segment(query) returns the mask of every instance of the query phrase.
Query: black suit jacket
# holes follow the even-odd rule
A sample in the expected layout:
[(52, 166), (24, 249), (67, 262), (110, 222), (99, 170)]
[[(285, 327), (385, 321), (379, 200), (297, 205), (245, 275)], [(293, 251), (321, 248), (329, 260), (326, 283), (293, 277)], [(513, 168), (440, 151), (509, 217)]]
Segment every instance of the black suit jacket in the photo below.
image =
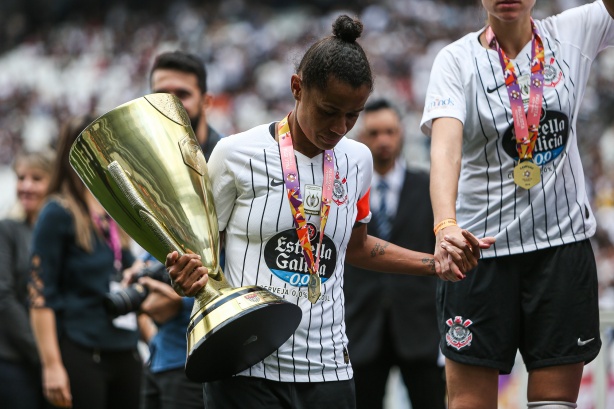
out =
[[(436, 317), (435, 296), (437, 276), (422, 277), (373, 272), (346, 265), (344, 290), (346, 299), (346, 324), (349, 341), (348, 347), (351, 360), (354, 364), (364, 364), (375, 358), (382, 348), (393, 348), (397, 355), (406, 360), (428, 360), (433, 362), (438, 358), (439, 338)], [(433, 233), (433, 218), (429, 192), (429, 176), (425, 173), (407, 170), (400, 196), (389, 241), (406, 248), (432, 254), (435, 246), (435, 237)], [(392, 345), (383, 345), (383, 333), (387, 319), (391, 332)], [(369, 234), (377, 237), (376, 213), (368, 226)]]

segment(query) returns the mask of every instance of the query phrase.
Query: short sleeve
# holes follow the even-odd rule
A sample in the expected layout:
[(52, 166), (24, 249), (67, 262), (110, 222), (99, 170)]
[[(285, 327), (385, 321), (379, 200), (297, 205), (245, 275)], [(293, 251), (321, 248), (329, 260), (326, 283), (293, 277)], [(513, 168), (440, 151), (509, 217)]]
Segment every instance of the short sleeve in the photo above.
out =
[(422, 119), (420, 125), (422, 131), (425, 135), (431, 136), (432, 122), (436, 118), (447, 117), (455, 118), (465, 123), (466, 113), (465, 92), (461, 78), (461, 69), (454, 52), (457, 48), (449, 46), (439, 52), (432, 66), (426, 97)]
[(359, 185), (360, 193), (356, 203), (357, 209), (357, 213), (356, 222), (363, 223), (368, 223), (371, 219), (372, 214), (370, 210), (370, 191), (373, 172), (373, 159), (370, 150), (365, 145), (361, 144), (361, 163), (360, 170), (361, 174), (359, 180)]
[(224, 231), (226, 227), (234, 206), (237, 196), (235, 177), (228, 165), (232, 158), (233, 151), (232, 146), (233, 137), (229, 136), (220, 140), (216, 145), (211, 154), (208, 164), (208, 169), (219, 227), (219, 231)]

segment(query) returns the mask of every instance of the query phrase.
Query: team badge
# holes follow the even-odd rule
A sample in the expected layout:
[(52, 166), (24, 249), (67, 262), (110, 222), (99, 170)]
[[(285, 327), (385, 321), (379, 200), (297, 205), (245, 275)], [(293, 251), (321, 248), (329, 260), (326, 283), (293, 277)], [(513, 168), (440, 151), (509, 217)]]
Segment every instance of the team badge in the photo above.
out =
[(469, 319), (463, 320), (461, 316), (456, 316), (453, 321), (451, 318), (446, 321), (446, 324), (450, 327), (446, 335), (446, 340), (448, 345), (455, 348), (459, 350), (464, 347), (470, 346), (473, 336), (471, 332), (468, 328), (473, 322)]
[(346, 178), (340, 179), (339, 172), (336, 172), (336, 176), (334, 181), (333, 192), (333, 201), (339, 206), (345, 203), (348, 198), (346, 188)]
[(556, 67), (555, 63), (555, 59), (551, 57), (549, 63), (545, 64), (544, 69), (544, 78), (545, 86), (550, 87), (555, 87), (559, 84), (563, 77), (563, 72)]

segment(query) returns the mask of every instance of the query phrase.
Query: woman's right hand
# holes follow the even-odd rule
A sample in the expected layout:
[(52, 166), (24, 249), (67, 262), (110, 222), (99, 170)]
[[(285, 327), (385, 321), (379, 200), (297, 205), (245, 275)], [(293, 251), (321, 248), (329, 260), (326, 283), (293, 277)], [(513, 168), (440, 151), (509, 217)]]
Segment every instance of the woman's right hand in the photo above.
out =
[(208, 281), (208, 272), (207, 268), (203, 266), (199, 255), (195, 254), (185, 254), (180, 257), (177, 251), (173, 251), (167, 255), (165, 265), (173, 283), (172, 287), (180, 296), (194, 296), (201, 289), (205, 286)]
[(71, 395), (69, 378), (65, 368), (61, 363), (43, 366), (43, 391), (46, 398), (50, 403), (57, 407), (66, 408), (72, 408), (72, 395)]

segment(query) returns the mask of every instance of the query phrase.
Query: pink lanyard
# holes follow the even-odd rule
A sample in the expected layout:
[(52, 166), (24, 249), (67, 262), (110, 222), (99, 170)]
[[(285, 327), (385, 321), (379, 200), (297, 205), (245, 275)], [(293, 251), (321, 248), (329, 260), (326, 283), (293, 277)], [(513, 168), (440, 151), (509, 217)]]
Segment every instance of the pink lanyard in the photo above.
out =
[(545, 57), (543, 43), (533, 20), (531, 18), (531, 23), (533, 35), (532, 40), (532, 54), (529, 101), (527, 115), (525, 112), (520, 88), (514, 66), (499, 44), (491, 27), (487, 27), (486, 39), (490, 47), (498, 52), (504, 76), (513, 116), (517, 150), (519, 154), (519, 162), (524, 160), (531, 159), (537, 138), (542, 107)]
[(105, 219), (107, 223), (107, 228), (105, 229), (102, 223), (102, 218), (96, 215), (92, 215), (92, 218), (100, 231), (105, 237), (107, 244), (113, 252), (114, 256), (114, 266), (117, 271), (121, 271), (122, 265), (122, 261), (121, 240), (120, 240), (118, 227), (113, 219), (107, 216), (106, 215)]
[[(318, 300), (320, 283), (319, 268), (321, 252), (318, 251), (315, 261), (308, 231), (303, 202), (300, 191), (300, 184), (290, 128), (288, 122), (288, 116), (278, 123), (278, 130), (280, 151), (282, 168), (285, 185), (292, 212), (297, 233), (304, 257), (310, 273), (310, 280), (308, 288), (309, 298), (313, 304)], [(317, 249), (321, 249), (326, 225), (329, 213), (334, 180), (333, 150), (325, 150), (323, 154), (323, 170), (324, 176), (320, 215), (321, 220), (319, 242)], [(317, 285), (317, 289), (311, 287)]]

